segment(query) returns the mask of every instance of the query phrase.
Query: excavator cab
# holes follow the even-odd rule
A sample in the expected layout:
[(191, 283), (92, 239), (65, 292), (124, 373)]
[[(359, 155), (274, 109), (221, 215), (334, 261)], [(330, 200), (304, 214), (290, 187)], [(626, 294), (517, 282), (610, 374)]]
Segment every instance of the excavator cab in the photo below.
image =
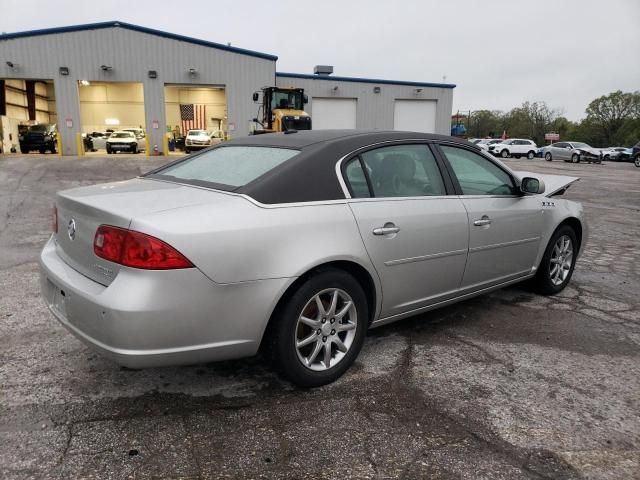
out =
[[(258, 117), (253, 121), (261, 127), (253, 130), (253, 134), (280, 132), (292, 130), (311, 130), (311, 118), (304, 110), (304, 106), (308, 101), (303, 89), (297, 88), (266, 87), (262, 89), (262, 100), (258, 112)], [(254, 102), (258, 102), (260, 98), (259, 92), (255, 92), (253, 95)]]

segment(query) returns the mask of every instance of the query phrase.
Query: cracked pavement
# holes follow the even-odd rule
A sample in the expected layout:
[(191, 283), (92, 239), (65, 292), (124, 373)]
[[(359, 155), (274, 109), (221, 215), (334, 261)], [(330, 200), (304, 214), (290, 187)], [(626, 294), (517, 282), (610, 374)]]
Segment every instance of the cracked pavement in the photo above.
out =
[(640, 170), (629, 164), (577, 165), (539, 160), (507, 160), (513, 168), (583, 177), (565, 196), (584, 202), (590, 224), (590, 241), (578, 262), (571, 286), (556, 297), (541, 297), (518, 285), (371, 331), (356, 365), (339, 382), (314, 390), (299, 390), (275, 376), (260, 357), (213, 364), (134, 371), (122, 368), (92, 352), (62, 328), (47, 311), (40, 296), (36, 257), (49, 235), (53, 192), (79, 185), (129, 178), (163, 163), (162, 158), (120, 155), (107, 157), (61, 158), (50, 155), (0, 156), (0, 479), (133, 478), (247, 478), (624, 479), (640, 478), (640, 196)]

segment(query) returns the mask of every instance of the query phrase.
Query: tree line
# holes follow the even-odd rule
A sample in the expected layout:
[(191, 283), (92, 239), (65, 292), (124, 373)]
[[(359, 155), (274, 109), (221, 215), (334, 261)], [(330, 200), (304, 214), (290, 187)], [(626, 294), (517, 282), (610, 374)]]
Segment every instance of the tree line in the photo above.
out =
[(559, 133), (561, 140), (569, 140), (585, 142), (595, 147), (622, 146), (630, 147), (640, 141), (640, 91), (624, 92), (619, 90), (597, 98), (590, 102), (586, 110), (586, 117), (578, 122), (574, 122), (561, 115), (561, 111), (551, 108), (544, 102), (527, 102), (507, 112), (500, 111), (480, 110), (471, 112), (466, 121), (467, 135), (475, 138), (500, 137), (505, 130), (509, 138), (528, 138), (534, 140), (539, 146), (547, 143), (544, 138), (545, 133), (554, 132)]

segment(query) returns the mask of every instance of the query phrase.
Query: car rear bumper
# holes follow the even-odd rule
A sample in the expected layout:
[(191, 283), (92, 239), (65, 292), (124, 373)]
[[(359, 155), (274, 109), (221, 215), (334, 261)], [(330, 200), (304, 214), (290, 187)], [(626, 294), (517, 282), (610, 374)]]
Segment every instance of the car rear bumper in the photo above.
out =
[(291, 279), (274, 279), (223, 285), (212, 281), (196, 268), (164, 271), (149, 271), (123, 267), (109, 287), (95, 282), (67, 265), (57, 254), (55, 243), (52, 237), (43, 249), (40, 260), (42, 294), (50, 310), (60, 323), (87, 345), (123, 365), (132, 368), (198, 363), (251, 356), (257, 352), (265, 328), (276, 301), (289, 283)]

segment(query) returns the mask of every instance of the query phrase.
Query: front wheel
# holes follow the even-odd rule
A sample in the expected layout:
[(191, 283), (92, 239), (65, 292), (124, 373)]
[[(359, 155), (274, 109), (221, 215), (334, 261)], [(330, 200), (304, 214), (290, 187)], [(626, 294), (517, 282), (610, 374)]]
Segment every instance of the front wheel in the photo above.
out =
[(509, 152), (505, 149), (501, 151), (500, 155), (502, 158), (506, 158), (509, 157)]
[(580, 158), (578, 154), (574, 153), (571, 157), (571, 162), (574, 163), (578, 163), (580, 162)]
[(310, 278), (299, 287), (276, 313), (269, 332), (271, 352), (276, 367), (286, 377), (295, 384), (302, 387), (316, 387), (335, 381), (346, 371), (355, 360), (363, 344), (368, 323), (368, 310), (366, 297), (360, 284), (349, 274), (340, 270), (332, 269), (319, 272)]
[(527, 155), (527, 157), (529, 160), (534, 159), (535, 155), (535, 152), (531, 151), (529, 151)]
[(545, 160), (549, 162), (553, 161), (552, 160), (552, 154), (549, 152), (548, 151), (545, 155)]
[(549, 243), (546, 249), (537, 273), (534, 279), (534, 286), (541, 293), (545, 295), (553, 295), (563, 290), (569, 282), (572, 276), (574, 270), (578, 249), (577, 239), (574, 229), (567, 225), (563, 225), (556, 230)]

